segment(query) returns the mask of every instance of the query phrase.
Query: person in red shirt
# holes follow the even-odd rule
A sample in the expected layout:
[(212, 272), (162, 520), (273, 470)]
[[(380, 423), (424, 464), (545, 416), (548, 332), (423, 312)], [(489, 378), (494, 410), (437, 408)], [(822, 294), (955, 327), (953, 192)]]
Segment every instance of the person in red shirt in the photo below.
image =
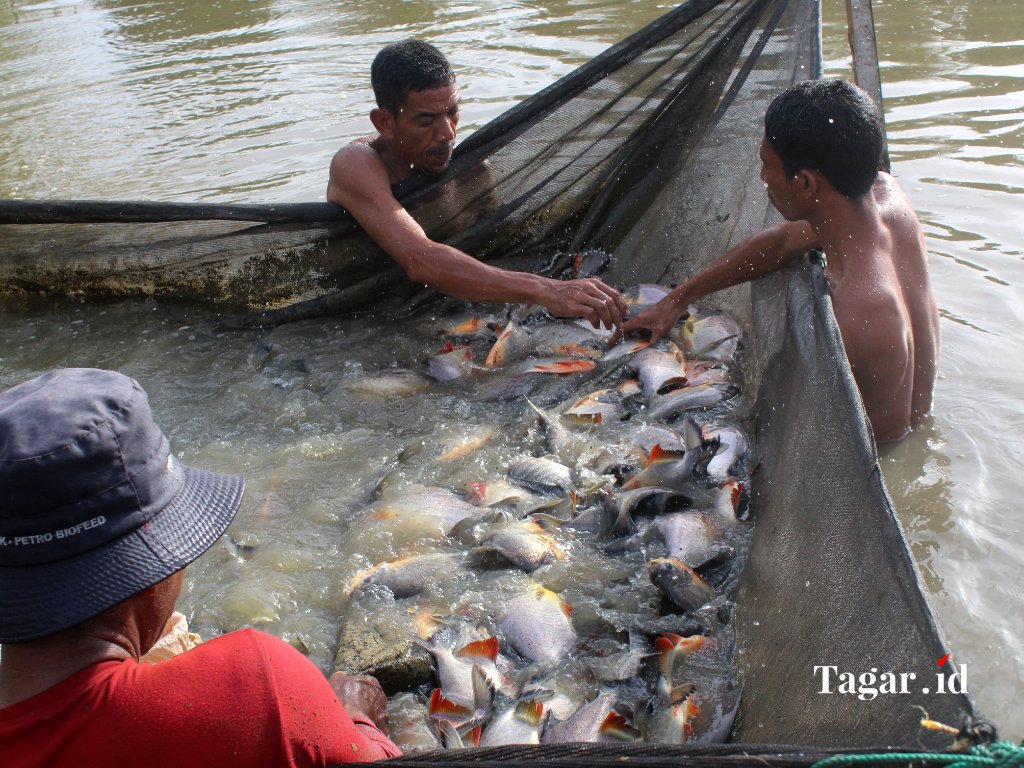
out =
[(155, 664), (142, 659), (161, 636), (182, 587), (184, 567), (212, 545), (225, 530), (239, 507), (244, 479), (181, 465), (152, 417), (146, 395), (137, 382), (116, 372), (89, 369), (65, 369), (49, 372), (0, 394), (0, 572), (0, 764), (6, 768), (142, 764), (155, 767), (188, 765), (317, 766), (398, 756), (400, 752), (380, 729), (386, 726), (386, 698), (373, 677), (336, 674), (328, 681), (311, 662), (283, 641), (252, 629), (229, 633)]

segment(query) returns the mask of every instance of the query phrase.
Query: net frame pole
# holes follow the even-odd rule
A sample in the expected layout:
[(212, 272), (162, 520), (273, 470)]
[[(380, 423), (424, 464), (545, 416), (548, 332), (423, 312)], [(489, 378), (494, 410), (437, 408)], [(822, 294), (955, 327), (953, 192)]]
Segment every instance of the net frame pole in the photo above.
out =
[(887, 172), (891, 169), (885, 123), (879, 63), (871, 0), (845, 0), (848, 25), (848, 37), (853, 59), (854, 78), (857, 85), (867, 92), (877, 106), (883, 130), (883, 147), (881, 161), (881, 169)]

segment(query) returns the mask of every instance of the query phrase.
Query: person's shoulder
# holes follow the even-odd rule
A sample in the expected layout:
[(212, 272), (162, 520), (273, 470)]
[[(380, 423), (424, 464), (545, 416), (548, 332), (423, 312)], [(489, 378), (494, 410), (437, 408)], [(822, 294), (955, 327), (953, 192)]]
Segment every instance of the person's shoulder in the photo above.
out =
[(390, 177), (387, 163), (371, 137), (353, 141), (340, 148), (333, 157), (330, 166), (327, 200), (348, 207), (361, 199), (374, 200), (390, 195)]
[(298, 651), (286, 642), (270, 634), (249, 628), (230, 632), (208, 640), (176, 658), (189, 658), (199, 663), (202, 658), (212, 656), (229, 657), (238, 662), (287, 660), (292, 661), (306, 658)]
[(909, 199), (896, 178), (890, 173), (883, 171), (878, 171), (872, 190), (873, 197), (878, 205), (883, 208), (903, 208), (912, 209)]
[(921, 237), (921, 229), (919, 220), (910, 200), (896, 178), (887, 172), (881, 171), (877, 174), (876, 181), (872, 191), (874, 199), (881, 213), (883, 220), (893, 235), (902, 240), (909, 238), (914, 242)]
[(354, 167), (376, 167), (386, 171), (385, 163), (379, 152), (374, 145), (375, 137), (369, 136), (354, 140), (343, 146), (334, 154), (331, 163), (332, 174), (336, 171), (346, 171)]

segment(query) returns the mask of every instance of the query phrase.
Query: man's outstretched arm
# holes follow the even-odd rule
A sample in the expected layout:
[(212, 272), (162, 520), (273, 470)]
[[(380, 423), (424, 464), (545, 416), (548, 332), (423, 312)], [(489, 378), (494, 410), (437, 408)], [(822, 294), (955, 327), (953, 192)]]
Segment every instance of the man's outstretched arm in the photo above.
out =
[(705, 269), (683, 282), (657, 304), (628, 321), (622, 329), (626, 333), (647, 330), (651, 332), (652, 343), (657, 342), (675, 325), (691, 303), (709, 294), (771, 273), (790, 263), (800, 255), (818, 246), (818, 238), (809, 223), (802, 221), (781, 223), (765, 229), (733, 247)]
[(439, 292), (475, 301), (539, 303), (557, 316), (586, 318), (596, 327), (602, 324), (609, 328), (620, 326), (627, 309), (619, 293), (596, 278), (562, 281), (527, 273), (504, 270), (486, 264), (452, 247), (432, 241), (418, 224), (392, 194), (386, 169), (372, 148), (364, 144), (350, 144), (339, 151), (332, 162), (327, 200), (344, 206), (376, 242), (401, 266), (411, 281), (423, 284)]

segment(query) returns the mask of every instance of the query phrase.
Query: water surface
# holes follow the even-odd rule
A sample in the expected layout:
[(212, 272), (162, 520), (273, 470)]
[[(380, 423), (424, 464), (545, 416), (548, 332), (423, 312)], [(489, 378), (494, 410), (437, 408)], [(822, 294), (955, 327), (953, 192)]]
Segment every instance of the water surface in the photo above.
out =
[[(265, 202), (322, 200), (329, 158), (342, 143), (369, 130), (368, 64), (381, 44), (410, 34), (434, 42), (451, 56), (465, 97), (463, 136), (668, 9), (652, 1), (454, 2), (230, 0), (213, 4), (193, 0), (0, 2), (0, 198), (148, 199), (170, 201)], [(969, 690), (1007, 738), (1023, 738), (1024, 647), (1024, 551), (1019, 500), (1024, 497), (1024, 420), (1021, 403), (1024, 224), (1024, 17), (1015, 4), (992, 0), (889, 0), (875, 5), (891, 160), (925, 227), (941, 317), (942, 347), (933, 418), (900, 445), (882, 452), (886, 481), (954, 656), (968, 667)], [(219, 546), (192, 568), (186, 602), (200, 631), (221, 631), (251, 623), (284, 636), (301, 635), (321, 667), (329, 664), (342, 594), (334, 564), (348, 556), (329, 535), (372, 466), (383, 466), (409, 441), (435, 432), (445, 402), (367, 401), (353, 411), (330, 407), (328, 383), (357, 377), (374, 366), (405, 365), (423, 338), (381, 340), (373, 325), (323, 321), (274, 331), (269, 337), (213, 334), (201, 308), (144, 301), (97, 306), (70, 301), (4, 309), (0, 334), (0, 387), (61, 364), (118, 368), (141, 380), (184, 459), (249, 477), (241, 531), (262, 546), (248, 561)], [(844, 13), (837, 0), (825, 1), (823, 33), (826, 75), (849, 76)], [(409, 425), (383, 442), (372, 433), (400, 412)], [(339, 350), (359, 348), (358, 364)], [(287, 529), (289, 542), (266, 534)]]

